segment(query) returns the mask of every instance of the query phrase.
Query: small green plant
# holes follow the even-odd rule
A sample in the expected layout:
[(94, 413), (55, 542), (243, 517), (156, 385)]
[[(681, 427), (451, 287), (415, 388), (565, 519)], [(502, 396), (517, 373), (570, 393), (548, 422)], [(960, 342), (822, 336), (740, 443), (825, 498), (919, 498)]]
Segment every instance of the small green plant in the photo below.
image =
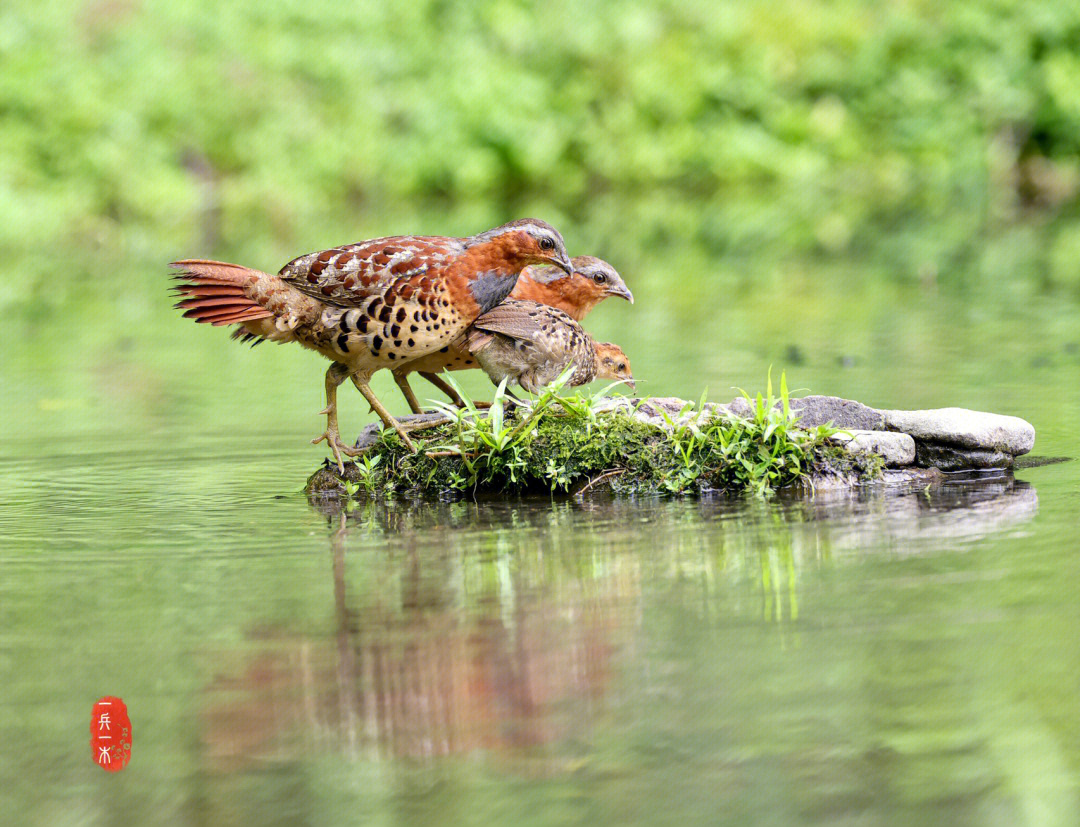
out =
[(449, 377), (464, 402), (464, 408), (435, 404), (448, 421), (432, 429), (413, 433), (424, 444), (419, 454), (410, 454), (395, 438), (386, 438), (357, 462), (353, 485), (364, 488), (369, 496), (400, 491), (435, 493), (442, 491), (533, 491), (568, 492), (602, 479), (615, 491), (639, 494), (678, 494), (705, 489), (747, 491), (762, 496), (824, 469), (840, 469), (841, 461), (827, 440), (838, 431), (829, 425), (803, 430), (791, 408), (786, 376), (782, 374), (775, 394), (770, 371), (764, 395), (742, 394), (751, 407), (748, 417), (735, 416), (722, 406), (709, 406), (705, 394), (673, 416), (655, 404), (662, 426), (634, 416), (649, 400), (632, 405), (627, 401), (605, 396), (612, 386), (591, 394), (562, 394), (571, 374), (569, 370), (527, 404), (508, 395), (505, 381), (496, 389), (490, 409), (483, 410)]
[[(374, 497), (376, 493), (377, 481), (375, 471), (382, 461), (382, 456), (371, 453), (366, 453), (357, 459), (356, 464), (359, 480), (358, 485), (362, 485), (366, 491), (369, 497)], [(354, 490), (350, 495), (356, 492)]]

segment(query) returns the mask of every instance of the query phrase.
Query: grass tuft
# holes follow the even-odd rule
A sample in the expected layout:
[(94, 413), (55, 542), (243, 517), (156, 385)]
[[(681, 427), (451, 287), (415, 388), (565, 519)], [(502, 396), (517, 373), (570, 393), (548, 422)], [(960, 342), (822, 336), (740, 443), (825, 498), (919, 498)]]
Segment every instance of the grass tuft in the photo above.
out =
[[(657, 407), (663, 424), (634, 416), (649, 400), (632, 405), (606, 396), (610, 387), (592, 394), (560, 395), (572, 373), (569, 369), (528, 405), (511, 401), (504, 383), (497, 388), (490, 410), (482, 410), (449, 378), (466, 403), (462, 409), (440, 403), (437, 408), (449, 418), (449, 423), (412, 435), (422, 442), (419, 453), (410, 454), (392, 432), (385, 433), (369, 453), (347, 468), (342, 484), (349, 496), (382, 497), (397, 494), (443, 495), (447, 493), (568, 493), (602, 479), (617, 494), (678, 495), (716, 489), (767, 496), (779, 488), (811, 480), (816, 473), (851, 469), (828, 440), (838, 430), (828, 425), (803, 430), (791, 409), (786, 379), (782, 374), (778, 394), (774, 394), (771, 371), (765, 393), (752, 398), (743, 392), (753, 411), (749, 418), (736, 417), (721, 406), (709, 405), (704, 394), (674, 416)], [(337, 473), (328, 468), (319, 473)]]

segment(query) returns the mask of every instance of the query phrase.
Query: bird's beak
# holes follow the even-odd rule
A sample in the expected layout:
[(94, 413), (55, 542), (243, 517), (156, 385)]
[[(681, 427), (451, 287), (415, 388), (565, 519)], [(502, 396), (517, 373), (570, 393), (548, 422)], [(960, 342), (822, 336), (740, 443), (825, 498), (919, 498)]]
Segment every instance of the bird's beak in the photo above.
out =
[(611, 289), (609, 292), (610, 295), (621, 297), (625, 299), (632, 305), (634, 304), (634, 297), (629, 288), (624, 285), (622, 287)]
[(569, 276), (573, 276), (574, 269), (569, 257), (564, 254), (564, 255), (553, 261), (554, 264), (564, 271)]
[(626, 386), (632, 391), (636, 391), (636, 385), (634, 380), (631, 378), (626, 380), (623, 380)]

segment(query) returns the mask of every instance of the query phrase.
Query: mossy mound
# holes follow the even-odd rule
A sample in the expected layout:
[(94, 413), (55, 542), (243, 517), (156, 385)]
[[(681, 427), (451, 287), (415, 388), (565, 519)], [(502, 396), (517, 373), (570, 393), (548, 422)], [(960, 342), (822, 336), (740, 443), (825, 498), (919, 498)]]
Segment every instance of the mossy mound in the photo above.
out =
[(565, 398), (550, 394), (531, 404), (504, 412), (501, 405), (488, 411), (447, 411), (440, 425), (413, 434), (421, 450), (411, 454), (394, 432), (369, 431), (360, 438), (368, 451), (342, 473), (329, 461), (308, 480), (307, 492), (314, 496), (385, 497), (395, 495), (442, 497), (484, 493), (581, 493), (588, 490), (607, 490), (620, 495), (681, 495), (711, 491), (768, 493), (772, 490), (828, 478), (865, 479), (881, 472), (878, 458), (851, 456), (827, 441), (836, 430), (826, 426), (802, 430), (787, 406), (760, 399), (748, 417), (734, 415), (721, 406), (687, 403), (678, 413), (649, 409), (647, 401), (628, 400), (621, 397)]

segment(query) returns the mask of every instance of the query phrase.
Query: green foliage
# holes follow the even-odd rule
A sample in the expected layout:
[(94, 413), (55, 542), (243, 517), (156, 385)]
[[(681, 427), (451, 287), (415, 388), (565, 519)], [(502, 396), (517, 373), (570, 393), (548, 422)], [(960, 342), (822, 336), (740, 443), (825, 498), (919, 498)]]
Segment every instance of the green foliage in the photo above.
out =
[[(801, 430), (790, 408), (786, 377), (782, 376), (778, 395), (774, 395), (770, 376), (766, 393), (755, 398), (751, 417), (744, 419), (707, 405), (704, 394), (698, 404), (690, 403), (675, 417), (663, 413), (665, 428), (635, 418), (629, 405), (605, 402), (604, 390), (591, 395), (559, 396), (572, 371), (567, 371), (529, 406), (516, 406), (506, 412), (505, 384), (499, 386), (488, 414), (480, 411), (459, 386), (467, 407), (440, 406), (451, 422), (428, 431), (420, 454), (409, 454), (394, 435), (388, 433), (355, 471), (347, 471), (346, 479), (358, 479), (369, 496), (406, 492), (433, 494), (448, 491), (534, 491), (567, 492), (602, 476), (618, 492), (641, 494), (679, 494), (709, 489), (765, 495), (835, 465), (836, 458), (826, 442), (837, 430), (827, 426)], [(353, 496), (361, 486), (355, 482), (346, 492)]]
[[(695, 244), (733, 267), (768, 250), (778, 259), (857, 254), (889, 263), (898, 279), (957, 282), (974, 275), (993, 287), (1007, 276), (1074, 289), (1080, 161), (1080, 87), (1075, 83), (1080, 10), (1076, 4), (982, 0), (960, 4), (790, 0), (722, 4), (668, 0), (441, 3), (254, 3), (165, 2), (68, 4), (17, 0), (0, 12), (0, 254), (19, 277), (0, 285), (0, 303), (51, 304), (79, 294), (82, 286), (125, 277), (125, 289), (157, 290), (152, 281), (134, 283), (119, 268), (193, 253), (241, 258), (270, 267), (303, 249), (400, 229), (466, 233), (516, 215), (537, 211), (572, 231), (572, 247), (631, 260)], [(1038, 257), (1037, 266), (1016, 267), (1020, 249)]]

